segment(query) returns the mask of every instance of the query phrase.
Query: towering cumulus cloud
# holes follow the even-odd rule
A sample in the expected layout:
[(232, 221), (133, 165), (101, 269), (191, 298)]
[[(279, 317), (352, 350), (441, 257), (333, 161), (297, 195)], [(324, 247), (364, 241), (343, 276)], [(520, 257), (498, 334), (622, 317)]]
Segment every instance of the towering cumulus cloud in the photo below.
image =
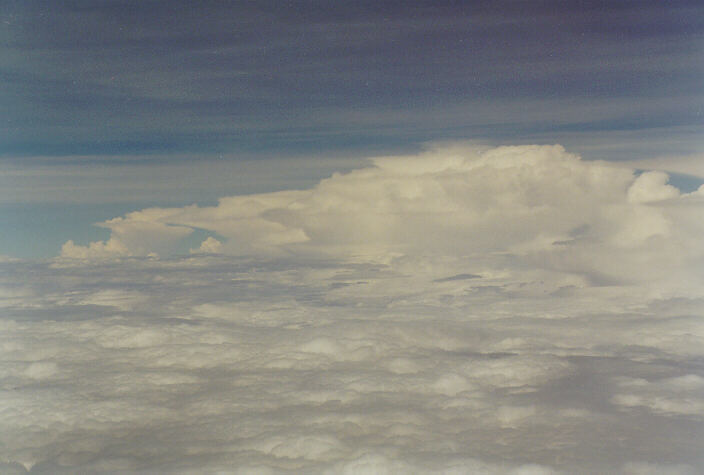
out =
[(375, 158), (368, 167), (330, 177), (311, 189), (222, 198), (216, 207), (146, 208), (99, 224), (112, 232), (108, 240), (83, 246), (67, 241), (60, 257), (47, 262), (0, 259), (0, 473), (265, 473), (692, 474), (704, 472), (701, 448), (704, 431), (704, 189), (685, 194), (668, 183), (668, 175), (658, 171), (636, 171), (605, 162), (584, 161), (559, 146), (481, 147), (447, 143), (414, 156)]

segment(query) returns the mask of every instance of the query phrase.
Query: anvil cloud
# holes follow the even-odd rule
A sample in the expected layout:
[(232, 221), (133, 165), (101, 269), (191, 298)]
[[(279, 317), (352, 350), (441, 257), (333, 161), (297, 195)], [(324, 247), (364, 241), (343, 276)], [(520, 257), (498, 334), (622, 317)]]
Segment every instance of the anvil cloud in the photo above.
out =
[(214, 252), (243, 256), (310, 256), (383, 262), (404, 256), (460, 257), (480, 261), (486, 266), (530, 267), (571, 274), (584, 280), (653, 281), (701, 277), (688, 274), (704, 256), (702, 208), (704, 189), (684, 194), (669, 184), (667, 174), (655, 170), (641, 173), (605, 162), (583, 160), (558, 146), (516, 146), (489, 148), (456, 143), (435, 146), (418, 155), (374, 158), (368, 167), (333, 176), (308, 189), (221, 198), (217, 207), (148, 208), (98, 224), (111, 230), (111, 238), (82, 247), (70, 241), (63, 246), (63, 258), (98, 258), (172, 253), (185, 236), (197, 229), (213, 233), (194, 252)]

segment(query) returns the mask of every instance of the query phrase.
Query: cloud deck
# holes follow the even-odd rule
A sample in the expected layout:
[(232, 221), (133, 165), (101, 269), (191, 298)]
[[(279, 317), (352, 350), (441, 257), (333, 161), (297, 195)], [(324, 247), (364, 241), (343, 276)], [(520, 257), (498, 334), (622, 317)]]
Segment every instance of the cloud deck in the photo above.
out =
[[(377, 160), (368, 168), (330, 178), (312, 189), (222, 199), (216, 207), (152, 208), (108, 221), (110, 240), (83, 246), (66, 244), (63, 257), (44, 262), (7, 259), (0, 262), (2, 278), (0, 456), (3, 473), (149, 472), (322, 473), (697, 473), (702, 467), (704, 388), (700, 222), (702, 191), (686, 194), (667, 184), (667, 176), (659, 172), (640, 173), (602, 163), (581, 161), (558, 147), (515, 147), (475, 150), (461, 146), (430, 151), (428, 156)], [(190, 256), (156, 256), (193, 227), (213, 232)]]

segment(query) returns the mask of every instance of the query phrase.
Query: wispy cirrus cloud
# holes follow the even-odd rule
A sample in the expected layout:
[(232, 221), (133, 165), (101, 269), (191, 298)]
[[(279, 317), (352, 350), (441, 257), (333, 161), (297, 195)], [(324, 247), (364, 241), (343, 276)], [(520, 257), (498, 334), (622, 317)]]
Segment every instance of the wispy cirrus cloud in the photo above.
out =
[(585, 131), (637, 131), (640, 139), (669, 136), (665, 129), (679, 126), (701, 128), (702, 8), (694, 2), (587, 5), (580, 1), (533, 5), (502, 1), (483, 6), (448, 2), (387, 2), (383, 7), (371, 4), (286, 6), (268, 2), (244, 5), (203, 2), (197, 9), (181, 2), (51, 4), (30, 1), (9, 4), (2, 15), (0, 74), (5, 85), (1, 99), (8, 120), (0, 156), (102, 154), (109, 155), (171, 153), (216, 153), (276, 150), (280, 152), (350, 149), (355, 151), (373, 144), (396, 147), (440, 137), (478, 136), (489, 140), (528, 140), (541, 133), (568, 130), (576, 147), (595, 140), (580, 136)]

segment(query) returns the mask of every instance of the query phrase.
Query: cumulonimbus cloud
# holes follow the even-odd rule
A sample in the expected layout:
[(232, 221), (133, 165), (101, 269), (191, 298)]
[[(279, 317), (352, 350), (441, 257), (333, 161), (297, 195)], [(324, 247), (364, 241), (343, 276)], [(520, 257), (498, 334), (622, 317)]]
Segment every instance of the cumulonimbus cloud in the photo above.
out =
[(309, 189), (220, 198), (218, 206), (144, 209), (98, 224), (111, 230), (111, 237), (105, 242), (95, 242), (83, 247), (67, 241), (62, 250), (63, 258), (93, 258), (130, 255), (167, 254), (194, 229), (206, 230), (218, 236), (208, 238), (192, 252), (218, 252), (236, 255), (280, 255), (321, 256), (357, 260), (385, 261), (400, 256), (495, 256), (500, 265), (527, 266), (587, 274), (599, 274), (619, 279), (641, 279), (652, 274), (655, 268), (665, 272), (682, 269), (682, 263), (702, 259), (704, 249), (698, 237), (704, 234), (704, 188), (686, 195), (667, 183), (669, 177), (659, 170), (641, 173), (606, 162), (582, 160), (559, 146), (511, 146), (488, 148), (465, 144), (444, 144), (410, 156), (372, 158), (370, 167), (332, 176)]
[[(415, 156), (376, 158), (365, 168), (327, 178), (311, 189), (222, 198), (216, 207), (148, 208), (101, 223), (112, 231), (109, 239), (82, 246), (67, 242), (60, 258), (50, 261), (0, 260), (0, 361), (4, 361), (0, 388), (0, 468), (1, 473), (232, 472), (232, 467), (255, 473), (702, 473), (701, 447), (696, 442), (704, 424), (703, 325), (704, 189), (687, 194), (668, 184), (668, 176), (660, 171), (638, 172), (606, 162), (584, 161), (558, 146), (480, 147), (457, 144), (433, 148)], [(200, 244), (185, 239), (197, 229), (209, 231)], [(190, 247), (191, 253), (169, 257), (168, 253)]]

